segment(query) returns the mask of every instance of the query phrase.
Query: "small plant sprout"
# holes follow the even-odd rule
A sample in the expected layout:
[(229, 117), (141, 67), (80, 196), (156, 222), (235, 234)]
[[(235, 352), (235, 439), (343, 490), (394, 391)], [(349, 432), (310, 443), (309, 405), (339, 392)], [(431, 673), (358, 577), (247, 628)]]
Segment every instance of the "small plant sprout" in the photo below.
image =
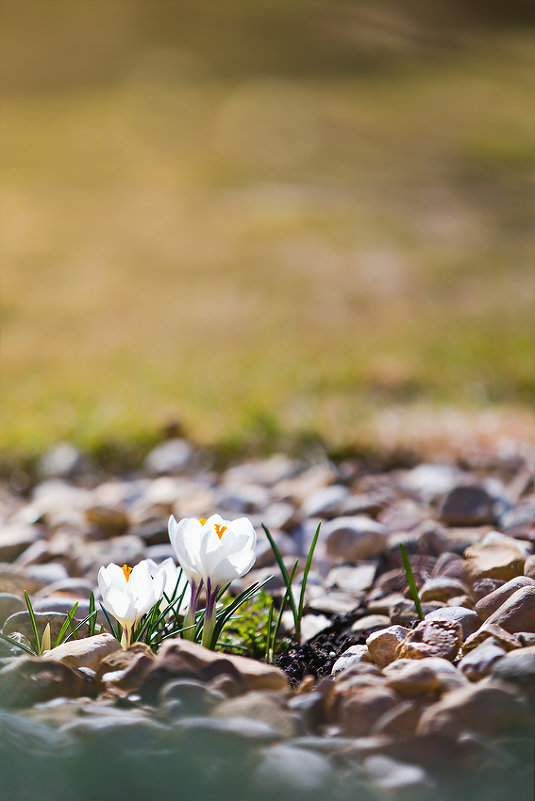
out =
[(147, 561), (143, 560), (132, 568), (126, 565), (120, 566), (112, 563), (106, 567), (101, 567), (98, 574), (98, 585), (106, 613), (111, 613), (121, 625), (123, 631), (120, 643), (126, 648), (130, 645), (135, 628), (145, 614), (156, 606), (162, 598), (166, 579), (164, 571), (157, 571), (155, 577), (151, 575)]
[[(203, 589), (207, 597), (202, 624), (202, 645), (213, 649), (217, 643), (217, 636), (225, 622), (222, 617), (217, 621), (216, 604), (218, 597), (231, 581), (245, 575), (251, 568), (255, 561), (256, 532), (250, 521), (244, 517), (230, 522), (215, 514), (207, 519), (185, 518), (177, 522), (172, 515), (169, 520), (169, 536), (178, 560), (189, 580), (191, 587), (191, 596), (184, 622), (183, 636), (190, 639), (196, 639), (196, 616), (199, 600)], [(244, 603), (248, 598), (242, 598), (243, 594), (224, 610), (226, 619), (236, 610), (236, 602)]]
[(303, 615), (305, 595), (308, 577), (313, 557), (320, 531), (321, 523), (319, 523), (316, 530), (308, 553), (302, 580), (299, 599), (297, 603), (294, 597), (292, 585), (298, 568), (298, 559), (296, 562), (290, 575), (288, 572), (279, 549), (273, 537), (266, 526), (261, 524), (267, 536), (279, 567), (286, 587), (286, 591), (275, 627), (268, 652), (268, 656), (273, 657), (276, 639), (280, 626), (285, 605), (288, 601), (293, 616), (294, 626), (294, 636), (296, 641), (300, 643), (301, 635), (301, 622)]
[[(78, 605), (77, 601), (67, 614), (56, 639), (52, 646), (50, 622), (46, 625), (40, 638), (37, 623), (37, 622), (31, 601), (26, 590), (24, 593), (33, 634), (33, 641), (29, 641), (29, 647), (23, 643), (9, 636), (0, 633), (0, 640), (10, 645), (20, 649), (32, 655), (42, 655), (44, 651), (50, 650), (67, 641), (72, 637), (77, 638), (79, 629), (87, 622), (90, 628), (90, 633), (94, 632), (94, 623), (96, 615), (93, 598), (93, 609), (91, 609), (91, 602), (89, 614), (80, 622), (76, 621), (76, 626), (74, 618)], [(70, 632), (67, 636), (67, 634), (70, 628)]]
[(404, 545), (400, 543), (400, 548), (402, 560), (406, 575), (407, 581), (415, 606), (419, 620), (423, 620), (424, 618), (416, 584), (410, 563), (407, 552)]

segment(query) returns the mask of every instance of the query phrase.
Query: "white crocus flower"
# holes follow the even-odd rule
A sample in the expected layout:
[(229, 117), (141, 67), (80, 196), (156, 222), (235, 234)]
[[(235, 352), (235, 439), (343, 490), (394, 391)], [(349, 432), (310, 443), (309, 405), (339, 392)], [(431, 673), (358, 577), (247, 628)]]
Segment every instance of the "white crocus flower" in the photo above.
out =
[(183, 596), (178, 612), (183, 613), (187, 610), (191, 597), (191, 589), (185, 571), (179, 567), (171, 557), (158, 564), (152, 559), (146, 559), (149, 570), (149, 572), (153, 579), (160, 574), (164, 575), (163, 595), (167, 597), (163, 599), (167, 607), (170, 602)]
[(251, 568), (255, 561), (256, 532), (250, 521), (244, 517), (231, 521), (225, 520), (215, 513), (207, 519), (185, 518), (177, 522), (172, 515), (169, 520), (169, 537), (179, 562), (189, 579), (191, 586), (191, 601), (184, 623), (186, 637), (193, 638), (192, 632), (199, 595), (204, 586), (206, 593), (206, 607), (202, 641), (204, 646), (210, 643), (215, 621), (215, 604), (218, 592), (224, 585), (237, 578), (244, 576)]
[(164, 572), (159, 572), (153, 579), (145, 559), (132, 568), (126, 565), (120, 566), (112, 563), (106, 567), (101, 567), (98, 574), (98, 585), (104, 607), (116, 618), (124, 629), (123, 644), (126, 648), (130, 644), (132, 633), (140, 619), (162, 598), (165, 580)]

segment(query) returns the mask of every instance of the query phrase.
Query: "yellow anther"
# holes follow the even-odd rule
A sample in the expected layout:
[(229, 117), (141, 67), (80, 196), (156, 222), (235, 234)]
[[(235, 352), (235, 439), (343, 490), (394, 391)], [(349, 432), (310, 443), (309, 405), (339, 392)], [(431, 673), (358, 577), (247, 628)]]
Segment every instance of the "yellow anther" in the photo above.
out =
[(222, 537), (224, 533), (227, 529), (227, 526), (220, 524), (214, 524), (214, 527), (219, 538), (221, 540)]
[(130, 573), (131, 573), (133, 568), (128, 566), (125, 563), (122, 567), (123, 572), (126, 580), (128, 582), (130, 577)]
[(203, 527), (206, 522), (208, 520), (205, 518), (200, 518), (200, 522)]

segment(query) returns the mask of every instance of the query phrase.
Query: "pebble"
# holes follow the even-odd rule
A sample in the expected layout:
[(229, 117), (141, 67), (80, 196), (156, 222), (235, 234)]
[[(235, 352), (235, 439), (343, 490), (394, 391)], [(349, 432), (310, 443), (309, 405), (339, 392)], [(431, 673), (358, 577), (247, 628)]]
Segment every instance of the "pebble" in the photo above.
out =
[(427, 579), (419, 591), (419, 597), (422, 602), (437, 601), (442, 601), (446, 602), (452, 598), (468, 593), (470, 589), (462, 582), (452, 577), (439, 576)]
[(371, 615), (367, 615), (361, 618), (351, 625), (351, 630), (359, 635), (361, 633), (366, 635), (379, 630), (384, 629), (390, 625), (390, 621), (389, 617), (384, 615), (373, 614)]
[(433, 784), (422, 767), (418, 765), (403, 763), (389, 757), (381, 755), (373, 755), (364, 759), (363, 768), (372, 786), (378, 789), (382, 796), (409, 801), (417, 801), (417, 799), (428, 799), (433, 792)]
[(438, 512), (439, 520), (453, 526), (476, 526), (493, 523), (495, 519), (494, 510), (494, 500), (482, 486), (466, 484), (455, 487), (448, 492), (441, 503)]
[(396, 625), (389, 626), (373, 633), (367, 638), (366, 643), (370, 658), (378, 667), (383, 668), (395, 660), (398, 647), (403, 642), (409, 631), (406, 627)]
[(145, 466), (150, 475), (159, 475), (181, 473), (190, 464), (193, 454), (193, 449), (190, 443), (183, 439), (175, 438), (167, 441), (155, 447), (148, 455), (145, 461)]
[(23, 553), (30, 546), (34, 543), (39, 536), (39, 528), (29, 525), (14, 525), (2, 526), (0, 541), (0, 561), (8, 562), (12, 562)]
[(393, 689), (404, 698), (412, 698), (424, 695), (437, 695), (464, 686), (467, 682), (466, 678), (448, 660), (437, 657), (426, 657), (417, 660), (407, 659), (398, 659), (383, 669), (387, 685)]
[(379, 555), (387, 549), (388, 544), (386, 527), (364, 516), (340, 517), (326, 523), (323, 528), (322, 533), (326, 540), (327, 554), (332, 558), (341, 558), (349, 562), (355, 562)]
[(487, 623), (496, 623), (510, 633), (523, 632), (535, 632), (535, 585), (530, 585), (519, 588), (503, 602), (496, 611), (487, 618)]
[(370, 662), (370, 654), (367, 645), (354, 645), (351, 646), (341, 654), (335, 662), (332, 668), (331, 673), (332, 676), (337, 676), (343, 671), (363, 661), (366, 662)]
[(335, 484), (330, 486), (321, 488), (307, 496), (302, 503), (301, 508), (302, 513), (307, 517), (315, 517), (327, 519), (337, 515), (342, 504), (349, 494), (348, 488), (342, 485)]
[(514, 729), (530, 728), (530, 718), (525, 698), (511, 686), (485, 679), (481, 682), (451, 691), (442, 697), (442, 699), (423, 712), (417, 732), (420, 736), (439, 735), (443, 737), (457, 737), (460, 732), (467, 731), (487, 736), (502, 735)]
[(38, 657), (21, 656), (13, 660), (6, 666), (0, 669), (0, 703), (5, 708), (26, 708), (59, 697), (63, 698), (67, 697), (76, 698), (86, 694), (88, 689), (82, 675), (68, 666), (52, 660), (43, 660)]
[(0, 630), (7, 618), (16, 613), (26, 609), (26, 604), (19, 596), (12, 593), (0, 592)]
[(51, 659), (74, 668), (86, 667), (96, 671), (103, 658), (120, 649), (121, 645), (114, 636), (106, 632), (104, 633), (66, 642), (59, 645), (51, 650), (43, 651), (42, 659)]
[(486, 595), (477, 602), (475, 609), (478, 615), (481, 620), (486, 620), (517, 590), (523, 587), (528, 586), (535, 587), (535, 581), (526, 576), (518, 576), (506, 582)]
[(425, 620), (440, 620), (454, 622), (460, 624), (462, 631), (462, 636), (463, 642), (481, 626), (481, 621), (477, 614), (472, 610), (462, 606), (449, 606), (444, 608), (433, 611), (427, 614)]
[(334, 778), (334, 770), (328, 759), (324, 756), (306, 749), (293, 746), (289, 744), (281, 744), (264, 749), (253, 775), (255, 787), (262, 792), (262, 797), (273, 797), (282, 791), (290, 797), (295, 797), (294, 793), (299, 793), (298, 798), (318, 799), (327, 797)]
[(325, 583), (326, 587), (336, 587), (344, 591), (352, 593), (359, 593), (371, 587), (377, 570), (377, 565), (374, 561), (373, 563), (365, 563), (357, 566), (347, 565), (339, 565), (332, 568), (327, 576)]
[(409, 632), (397, 650), (397, 657), (401, 659), (405, 658), (416, 659), (433, 656), (440, 657), (453, 661), (458, 655), (462, 639), (462, 629), (460, 624), (455, 621), (425, 619), (419, 623), (415, 629)]
[(223, 701), (212, 710), (212, 715), (219, 718), (239, 717), (262, 721), (270, 726), (284, 738), (293, 737), (298, 734), (298, 716), (286, 708), (284, 700), (281, 696), (271, 693), (254, 691)]
[(368, 733), (375, 722), (386, 712), (394, 708), (398, 702), (399, 696), (391, 689), (385, 686), (378, 685), (374, 686), (353, 686), (346, 688), (340, 684), (341, 691), (336, 694), (334, 703), (330, 710), (330, 720), (338, 725), (344, 736), (359, 737)]
[(498, 641), (491, 637), (487, 639), (481, 644), (469, 651), (462, 659), (459, 664), (459, 669), (472, 681), (478, 681), (491, 673), (493, 666), (506, 655), (506, 651)]
[[(33, 643), (34, 637), (33, 627), (28, 611), (20, 611), (10, 616), (4, 623), (2, 630), (3, 635), (9, 635), (15, 632), (20, 633)], [(53, 612), (35, 612), (35, 620), (40, 638), (42, 638), (44, 630), (48, 624), (50, 626), (51, 639), (53, 643), (58, 635), (62, 627), (65, 620), (65, 614)], [(88, 630), (87, 624), (84, 624), (79, 631), (79, 636), (87, 636)], [(82, 620), (76, 616), (74, 619), (76, 625)]]
[(525, 557), (518, 548), (512, 545), (499, 543), (493, 543), (485, 544), (479, 543), (469, 547), (465, 552), (464, 572), (466, 579), (470, 585), (485, 578), (501, 579), (505, 582), (523, 574)]

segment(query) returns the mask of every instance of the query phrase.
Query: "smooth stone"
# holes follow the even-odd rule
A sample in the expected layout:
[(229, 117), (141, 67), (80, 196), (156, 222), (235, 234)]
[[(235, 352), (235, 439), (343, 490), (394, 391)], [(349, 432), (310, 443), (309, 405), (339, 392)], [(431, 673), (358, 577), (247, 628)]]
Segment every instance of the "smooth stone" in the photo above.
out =
[(216, 490), (215, 499), (215, 506), (223, 512), (238, 515), (251, 514), (256, 512), (260, 512), (268, 505), (270, 497), (268, 492), (264, 487), (252, 484), (242, 484), (244, 485), (229, 487), (220, 487)]
[(37, 540), (40, 534), (39, 529), (30, 525), (4, 525), (0, 531), (0, 561), (12, 562)]
[(535, 580), (525, 576), (517, 576), (502, 585), (488, 594), (477, 602), (475, 609), (478, 615), (483, 621), (488, 619), (512, 594), (522, 587), (529, 586), (535, 587)]
[(458, 596), (468, 593), (468, 587), (463, 582), (450, 577), (438, 576), (426, 580), (419, 591), (419, 597), (422, 602), (437, 601), (448, 601), (452, 598)]
[(177, 730), (183, 733), (190, 747), (200, 749), (203, 754), (207, 747), (215, 753), (228, 751), (235, 752), (236, 748), (248, 750), (252, 746), (270, 743), (280, 740), (280, 735), (270, 726), (263, 721), (237, 717), (219, 718), (200, 716), (193, 716), (178, 719), (175, 724)]
[(372, 563), (355, 566), (345, 565), (334, 566), (328, 574), (325, 583), (326, 587), (336, 587), (347, 592), (361, 592), (371, 587), (377, 570), (377, 564)]
[(451, 551), (443, 551), (438, 557), (432, 571), (432, 576), (438, 578), (449, 578), (458, 580), (464, 584), (464, 575), (463, 570), (464, 560), (459, 554)]
[(535, 554), (531, 554), (533, 555), (528, 556), (525, 563), (524, 568), (524, 575), (529, 578), (535, 580)]
[(492, 668), (492, 675), (494, 679), (512, 684), (516, 686), (527, 695), (530, 700), (532, 706), (532, 710), (535, 711), (535, 644), (507, 653), (504, 659), (494, 664)]
[(376, 721), (371, 730), (371, 735), (390, 735), (396, 737), (411, 735), (415, 733), (422, 711), (421, 706), (412, 699), (400, 703), (394, 708), (385, 713)]
[(0, 629), (7, 618), (16, 613), (26, 609), (26, 604), (20, 597), (11, 593), (0, 592)]
[(298, 798), (306, 798), (317, 799), (321, 793), (328, 793), (334, 778), (334, 770), (328, 759), (323, 755), (288, 744), (280, 744), (264, 750), (254, 770), (253, 777), (254, 786), (262, 792), (262, 798), (266, 792), (271, 797), (280, 792), (288, 793), (291, 799), (293, 793), (299, 793)]
[(306, 497), (301, 506), (302, 513), (307, 517), (332, 518), (338, 513), (342, 502), (346, 499), (349, 494), (349, 490), (344, 485), (334, 485), (321, 488)]
[(482, 486), (468, 484), (455, 487), (448, 492), (441, 503), (438, 512), (439, 520), (453, 526), (475, 526), (493, 523), (495, 519), (494, 508), (495, 501)]
[(309, 602), (309, 606), (311, 610), (322, 613), (336, 615), (345, 615), (353, 612), (358, 606), (363, 595), (351, 594), (340, 591), (333, 590), (312, 598)]
[(461, 625), (463, 641), (480, 627), (481, 621), (478, 616), (473, 610), (460, 606), (449, 606), (442, 609), (435, 610), (426, 615), (425, 620), (440, 620), (456, 622)]
[(508, 530), (522, 527), (535, 525), (535, 503), (521, 503), (511, 509), (506, 510), (501, 514), (499, 519), (500, 527), (504, 530)]
[(190, 443), (183, 439), (175, 438), (166, 441), (152, 449), (145, 460), (145, 466), (148, 472), (153, 475), (180, 473), (190, 464), (193, 454), (193, 449)]
[(56, 562), (49, 562), (51, 563), (35, 564), (28, 565), (25, 569), (26, 575), (33, 580), (45, 585), (50, 585), (57, 582), (69, 579), (69, 575), (64, 565)]
[(494, 664), (506, 655), (506, 651), (494, 638), (489, 638), (481, 644), (468, 652), (462, 659), (459, 664), (459, 670), (472, 681), (478, 681), (491, 673)]
[(424, 737), (434, 735), (456, 738), (462, 731), (470, 731), (488, 738), (527, 728), (531, 723), (525, 698), (511, 686), (485, 679), (483, 681), (454, 690), (445, 695), (436, 703), (423, 712), (417, 731), (418, 735)]
[(237, 717), (248, 718), (261, 721), (269, 725), (283, 737), (287, 738), (296, 736), (298, 732), (298, 715), (287, 710), (284, 702), (281, 696), (270, 693), (254, 691), (246, 693), (237, 697), (224, 700), (213, 709), (211, 714), (217, 718), (233, 718)]
[(33, 595), (36, 600), (45, 598), (56, 593), (63, 593), (69, 596), (75, 595), (79, 598), (84, 598), (89, 600), (91, 592), (96, 588), (88, 581), (84, 579), (76, 577), (77, 578), (66, 578), (52, 582)]
[(157, 753), (164, 747), (169, 747), (169, 738), (166, 727), (157, 721), (138, 711), (128, 711), (125, 715), (125, 709), (119, 714), (114, 713), (81, 717), (61, 727), (60, 732), (80, 740), (86, 749), (90, 744), (92, 750), (97, 748), (102, 756), (111, 753), (121, 754), (122, 758), (129, 754), (133, 756), (142, 754), (146, 756), (153, 752)]
[(472, 649), (478, 646), (490, 638), (494, 639), (506, 651), (514, 650), (521, 647), (521, 643), (518, 637), (510, 633), (497, 624), (486, 621), (479, 628), (479, 629), (467, 638), (463, 645), (463, 654), (465, 655)]
[(129, 517), (123, 509), (102, 504), (91, 506), (85, 511), (86, 519), (97, 531), (102, 537), (112, 537), (121, 536), (128, 528), (130, 524)]
[(9, 708), (31, 707), (35, 704), (59, 697), (78, 697), (87, 693), (87, 688), (84, 678), (77, 672), (68, 666), (56, 661), (42, 659), (38, 657), (21, 656), (0, 670), (0, 705)]
[(332, 668), (331, 673), (332, 676), (337, 676), (343, 671), (363, 661), (370, 662), (370, 655), (366, 645), (353, 645), (341, 654), (335, 662)]
[(458, 655), (462, 640), (462, 629), (460, 624), (455, 621), (424, 619), (409, 633), (398, 647), (397, 658), (403, 658), (418, 659), (435, 656), (453, 661)]
[(507, 581), (523, 574), (525, 560), (525, 556), (514, 546), (502, 543), (490, 543), (486, 544), (478, 543), (468, 547), (465, 551), (464, 575), (470, 585), (484, 578), (493, 578)]
[(113, 635), (105, 633), (95, 635), (76, 640), (71, 640), (43, 653), (42, 658), (56, 661), (74, 668), (87, 667), (96, 671), (103, 658), (120, 649), (121, 645)]
[(163, 686), (159, 694), (159, 702), (164, 710), (178, 710), (181, 716), (195, 716), (208, 713), (215, 705), (225, 700), (224, 694), (209, 687), (203, 682), (191, 679), (178, 679), (169, 682)]
[(517, 590), (491, 615), (487, 619), (486, 623), (496, 623), (510, 633), (523, 632), (535, 632), (535, 586), (526, 586)]
[(381, 715), (395, 707), (400, 697), (391, 689), (378, 683), (374, 685), (352, 686), (339, 685), (341, 691), (336, 694), (333, 705), (329, 711), (329, 719), (339, 725), (343, 735), (348, 736), (359, 737), (368, 733), (373, 725)]
[[(2, 634), (9, 635), (15, 632), (19, 632), (33, 643), (34, 637), (33, 628), (29, 614), (26, 610), (13, 614), (6, 620), (2, 629)], [(40, 638), (42, 638), (45, 627), (50, 623), (50, 631), (52, 643), (56, 639), (65, 621), (65, 615), (53, 612), (35, 612), (35, 619)], [(78, 637), (87, 636), (88, 630), (87, 624), (84, 624), (78, 632)], [(74, 617), (74, 624), (77, 625), (81, 619)]]
[(485, 578), (474, 582), (473, 588), (472, 588), (474, 597), (478, 600), (480, 600), (493, 592), (497, 589), (507, 583), (500, 579)]
[(398, 800), (415, 801), (419, 799), (428, 799), (432, 793), (434, 786), (424, 770), (420, 765), (403, 763), (387, 756), (379, 755), (371, 755), (364, 759), (363, 768), (372, 786), (378, 789), (382, 795), (387, 793), (387, 797), (394, 797)]
[(389, 626), (373, 633), (367, 638), (366, 643), (370, 658), (378, 667), (383, 668), (395, 660), (397, 649), (400, 644), (405, 638), (409, 631), (406, 627), (396, 625)]
[(387, 528), (381, 524), (364, 516), (346, 517), (340, 517), (326, 523), (323, 529), (323, 535), (326, 541), (327, 554), (331, 557), (344, 559), (349, 562), (354, 562), (380, 555), (388, 548)]
[[(419, 620), (415, 605), (412, 600), (403, 599), (393, 604), (390, 616), (392, 624), (410, 627), (414, 623)], [(443, 602), (434, 601), (421, 604), (422, 610), (424, 617), (437, 609), (446, 608)]]
[(264, 459), (246, 461), (228, 468), (221, 476), (222, 483), (237, 484), (252, 482), (269, 487), (297, 476), (302, 471), (302, 464), (297, 460), (291, 458), (285, 454), (279, 453)]
[[(131, 688), (137, 687), (136, 680), (140, 681), (147, 671), (149, 666), (156, 658), (149, 646), (141, 642), (136, 642), (127, 649), (118, 649), (103, 657), (96, 671), (95, 683), (117, 683), (120, 688)], [(140, 663), (140, 657), (145, 658)]]
[(84, 543), (77, 556), (78, 565), (82, 573), (87, 574), (91, 572), (96, 577), (99, 567), (108, 563), (135, 565), (145, 557), (145, 547), (143, 541), (138, 537), (128, 534), (120, 537), (115, 537), (105, 540)]
[(398, 659), (383, 669), (387, 685), (393, 689), (401, 696), (405, 698), (412, 698), (424, 695), (430, 695), (441, 694), (468, 684), (466, 678), (448, 660), (437, 657), (427, 657), (419, 660), (405, 659)]
[(156, 696), (161, 686), (171, 679), (183, 677), (199, 678), (203, 680), (208, 680), (222, 674), (228, 674), (239, 682), (245, 690), (285, 690), (288, 686), (288, 680), (285, 673), (278, 668), (246, 657), (216, 653), (188, 640), (170, 639), (164, 642), (140, 687), (140, 692), (143, 698), (152, 698)]
[(322, 631), (331, 625), (331, 619), (323, 614), (305, 614), (301, 621), (301, 641), (306, 642), (314, 638)]
[(401, 483), (403, 488), (415, 494), (426, 503), (430, 503), (454, 489), (460, 477), (460, 472), (458, 468), (448, 464), (423, 463), (404, 473), (401, 479)]
[(384, 615), (372, 614), (374, 615), (367, 615), (357, 620), (351, 627), (352, 631), (359, 634), (370, 634), (376, 631), (387, 628), (390, 624), (390, 618)]

